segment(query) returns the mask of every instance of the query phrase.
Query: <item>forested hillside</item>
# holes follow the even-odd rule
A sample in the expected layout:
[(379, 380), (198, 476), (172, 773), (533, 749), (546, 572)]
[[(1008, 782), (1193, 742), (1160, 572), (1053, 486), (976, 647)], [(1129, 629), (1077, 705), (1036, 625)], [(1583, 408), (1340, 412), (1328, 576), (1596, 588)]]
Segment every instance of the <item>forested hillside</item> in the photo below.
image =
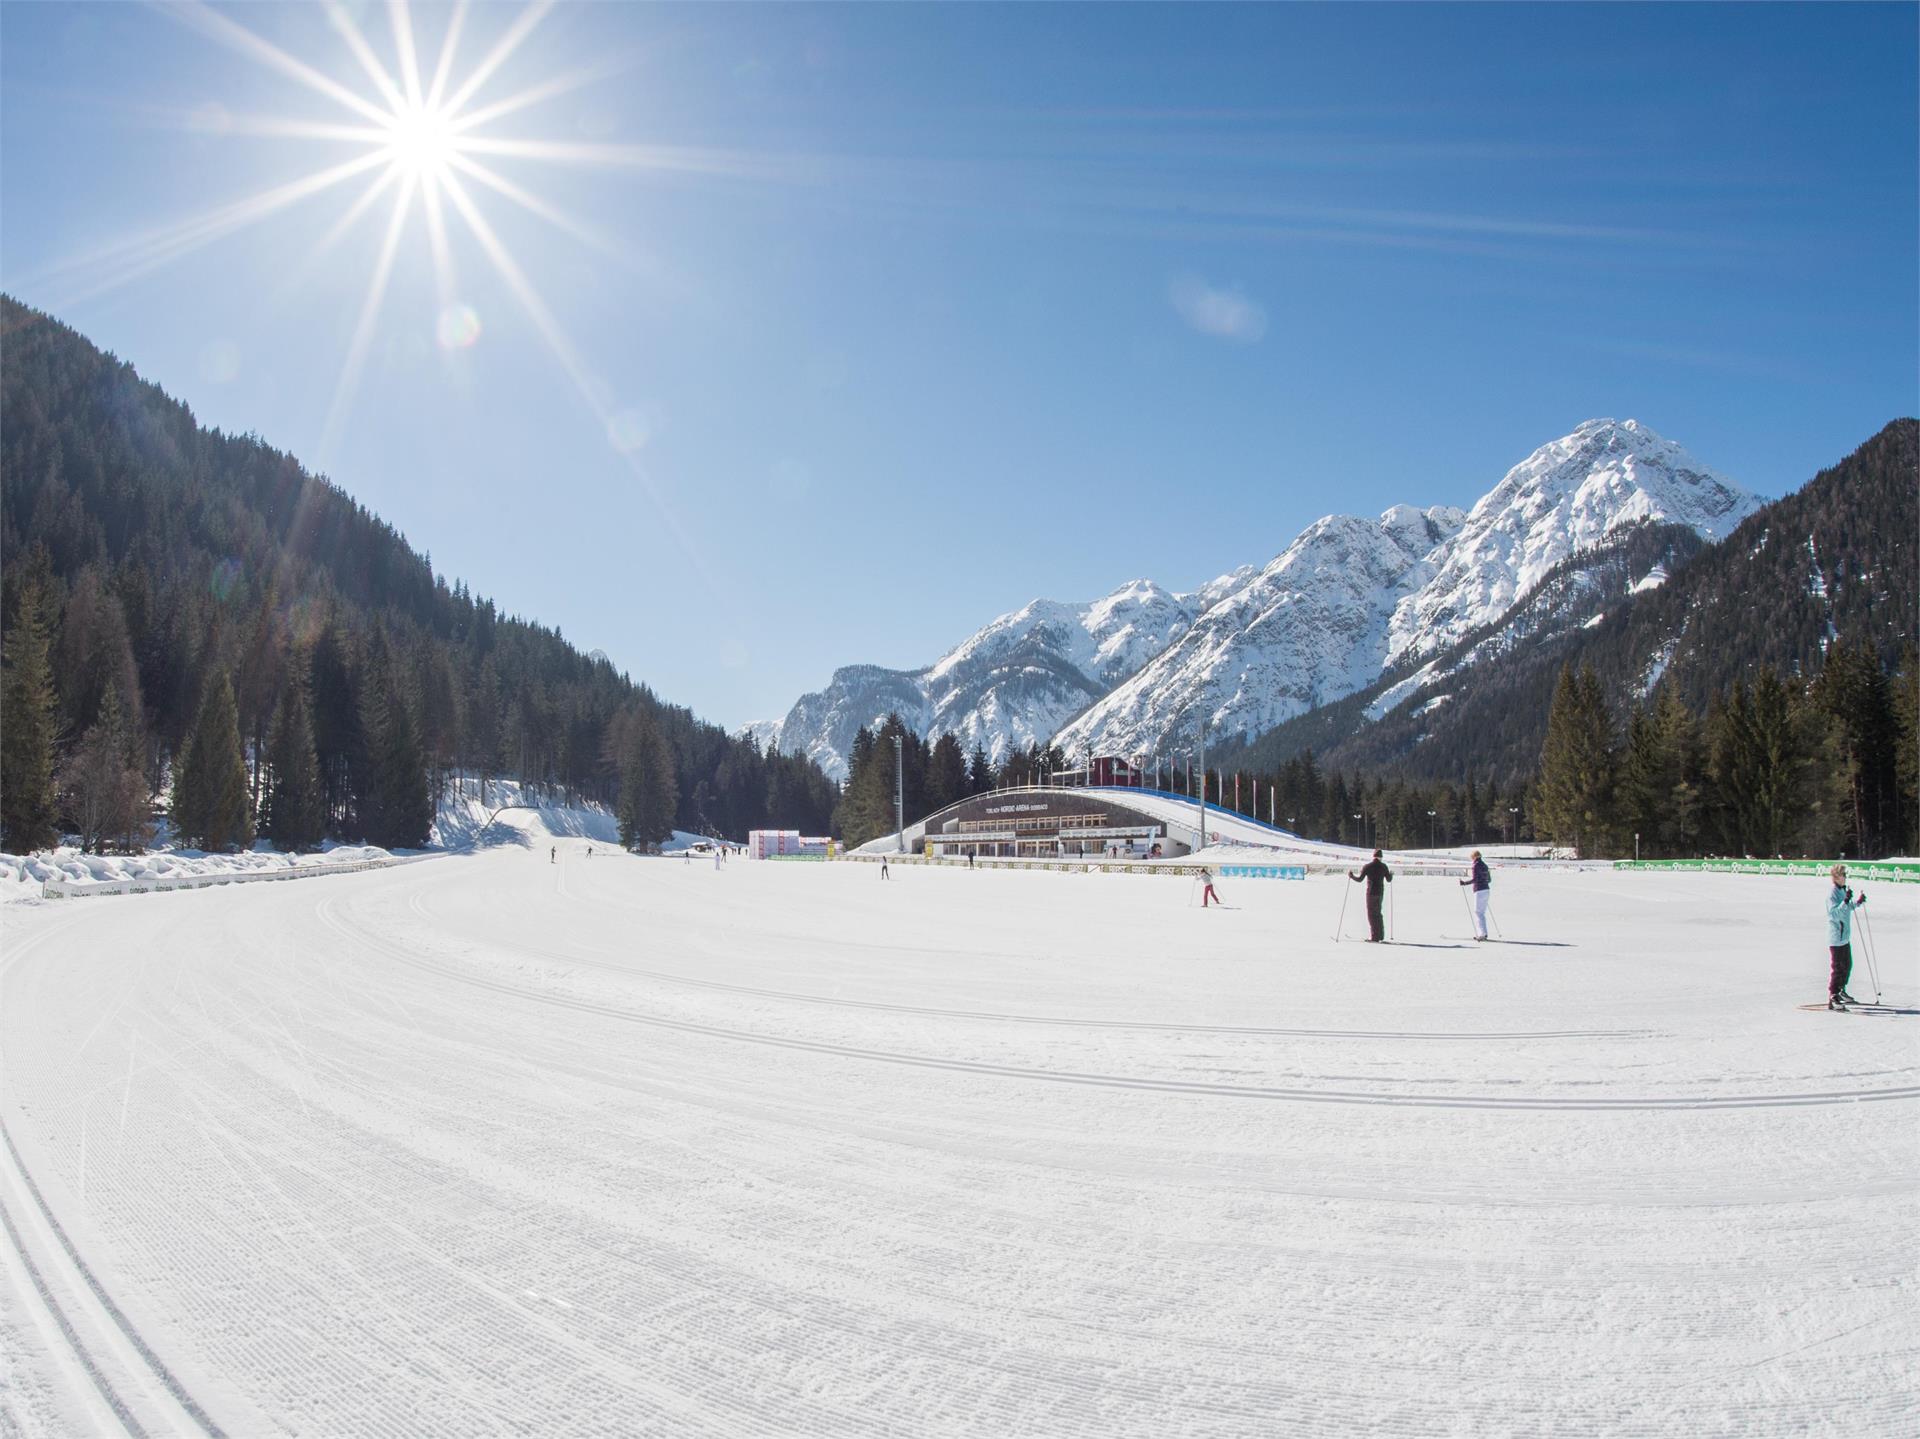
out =
[[(1521, 779), (1536, 766), (1556, 685), (1563, 667), (1592, 668), (1610, 705), (1620, 714), (1669, 685), (1691, 712), (1703, 716), (1713, 698), (1764, 671), (1811, 681), (1835, 640), (1866, 648), (1889, 673), (1898, 666), (1920, 626), (1920, 421), (1894, 421), (1847, 459), (1752, 516), (1720, 543), (1676, 548), (1663, 526), (1637, 531), (1612, 548), (1615, 581), (1568, 599), (1555, 596), (1552, 576), (1502, 618), (1439, 656), (1426, 677), (1392, 697), (1394, 706), (1375, 724), (1363, 720), (1365, 707), (1408, 675), (1399, 673), (1323, 712), (1301, 717), (1250, 745), (1239, 762), (1270, 768), (1311, 746), (1327, 764), (1453, 780), (1474, 772)], [(1657, 564), (1671, 573), (1664, 583), (1633, 593), (1629, 587)], [(1542, 607), (1565, 606), (1552, 626), (1536, 622)]]
[[(0, 296), (0, 563), (0, 622), (5, 625), (6, 711), (0, 743), (0, 838), (10, 849), (48, 843), (56, 826), (106, 841), (136, 839), (132, 815), (170, 776), (211, 844), (235, 843), (295, 812), (294, 837), (311, 844), (313, 823), (335, 837), (404, 845), (424, 842), (433, 791), (452, 772), (515, 775), (563, 797), (619, 806), (636, 839), (658, 838), (670, 826), (736, 835), (760, 824), (822, 830), (837, 790), (809, 760), (769, 755), (672, 705), (538, 624), (509, 615), (434, 572), (426, 555), (334, 485), (257, 438), (201, 429), (188, 409), (53, 319)], [(225, 766), (236, 748), (245, 766), (244, 816), (234, 805)], [(634, 624), (650, 623), (645, 593), (636, 594)], [(308, 753), (317, 797), (304, 799)]]

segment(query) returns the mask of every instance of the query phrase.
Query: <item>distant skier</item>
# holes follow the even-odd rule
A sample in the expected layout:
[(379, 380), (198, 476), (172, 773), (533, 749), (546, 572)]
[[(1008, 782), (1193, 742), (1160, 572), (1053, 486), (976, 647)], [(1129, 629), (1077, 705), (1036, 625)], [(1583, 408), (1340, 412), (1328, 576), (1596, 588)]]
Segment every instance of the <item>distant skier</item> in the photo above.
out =
[(717, 872), (721, 869), (723, 861), (721, 852), (716, 850), (714, 856), (714, 867)]
[(1487, 912), (1490, 899), (1490, 872), (1482, 857), (1481, 852), (1476, 849), (1471, 852), (1472, 866), (1470, 879), (1459, 882), (1463, 886), (1472, 885), (1473, 917), (1477, 940), (1484, 941), (1488, 938)]
[(1205, 883), (1202, 895), (1202, 906), (1204, 910), (1211, 903), (1221, 903), (1214, 887), (1213, 876), (1210, 869), (1203, 867), (1199, 874), (1199, 878)]
[(1832, 886), (1827, 899), (1828, 933), (1831, 961), (1828, 1009), (1838, 1009), (1859, 1002), (1845, 991), (1852, 965), (1850, 938), (1853, 911), (1866, 903), (1864, 893), (1857, 896), (1846, 884), (1846, 871), (1844, 865), (1836, 865), (1831, 869)]
[(1392, 881), (1392, 872), (1383, 862), (1381, 850), (1376, 849), (1370, 862), (1357, 872), (1350, 872), (1349, 877), (1354, 882), (1365, 882), (1367, 912), (1370, 929), (1370, 942), (1376, 943), (1383, 942), (1385, 937), (1385, 924), (1383, 910), (1386, 884)]
[(550, 864), (557, 864), (557, 846), (550, 847)]
[(880, 870), (880, 877), (884, 880), (890, 879), (887, 859), (883, 856), (881, 861)]
[(975, 852), (969, 851), (967, 857), (967, 867), (971, 872), (975, 867)]
[(586, 849), (586, 857), (591, 859), (593, 852), (591, 846), (589, 845)]

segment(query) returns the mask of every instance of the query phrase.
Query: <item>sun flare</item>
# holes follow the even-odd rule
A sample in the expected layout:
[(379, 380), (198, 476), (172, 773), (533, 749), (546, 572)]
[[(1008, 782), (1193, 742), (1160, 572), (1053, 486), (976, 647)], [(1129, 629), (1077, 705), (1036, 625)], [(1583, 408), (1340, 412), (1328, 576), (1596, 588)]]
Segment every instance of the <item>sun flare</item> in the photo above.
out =
[(386, 126), (386, 152), (392, 165), (405, 175), (417, 178), (442, 178), (457, 150), (452, 116), (442, 110), (410, 103), (394, 113)]

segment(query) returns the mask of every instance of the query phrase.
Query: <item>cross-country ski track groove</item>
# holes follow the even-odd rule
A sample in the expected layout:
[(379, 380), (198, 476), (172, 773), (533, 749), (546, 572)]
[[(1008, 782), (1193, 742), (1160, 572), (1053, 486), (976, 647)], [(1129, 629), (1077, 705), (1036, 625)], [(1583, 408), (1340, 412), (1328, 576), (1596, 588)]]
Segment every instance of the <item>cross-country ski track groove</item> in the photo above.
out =
[[(571, 952), (538, 950), (542, 958), (657, 982), (799, 1003), (878, 1012), (1013, 1024), (1176, 1033), (1343, 1039), (1381, 1039), (1427, 1041), (1489, 1041), (1646, 1038), (1656, 1033), (1650, 1030), (1408, 1031), (1185, 1024), (1123, 1019), (1097, 1019), (920, 1006), (856, 1000), (727, 983), (593, 958)], [(409, 901), (409, 909), (431, 924), (438, 919), (417, 892)], [(537, 953), (523, 948), (520, 953)]]
[[(1658, 905), (1681, 886), (1729, 932), (1668, 932), (1672, 915), (1625, 908), (1591, 875), (1503, 896), (1518, 921), (1574, 941), (1563, 954), (1340, 951), (1298, 919), (1342, 898), (1333, 884), (1270, 887), (1219, 920), (1178, 913), (1159, 880), (904, 872), (885, 888), (867, 866), (716, 867), (595, 855), (563, 839), (560, 855), (488, 853), (366, 875), (0, 910), (0, 1197), (9, 1279), (31, 1257), (56, 1307), (0, 1302), (0, 1346), (24, 1313), (48, 1336), (71, 1314), (71, 1361), (40, 1351), (94, 1420), (24, 1429), (27, 1439), (98, 1433), (453, 1439), (500, 1435), (1184, 1439), (1367, 1434), (1900, 1436), (1916, 1432), (1914, 1054), (1920, 1025), (1838, 1026), (1778, 1001), (1803, 997), (1797, 899), (1748, 880), (1636, 878), (1625, 892)], [(71, 1312), (88, 1281), (68, 1269), (48, 1220), (215, 1429), (156, 1405), (165, 1385), (104, 1314)], [(1398, 897), (1403, 926), (1458, 916), (1454, 893), (1413, 883)], [(1889, 951), (1920, 929), (1891, 904), (1880, 919)], [(1753, 992), (1730, 1014), (1713, 1013), (1713, 989)]]
[[(1920, 1098), (1920, 1084), (1804, 1093), (1613, 1098), (1568, 1098), (1468, 1095), (1439, 1096), (1289, 1087), (1241, 1086), (1096, 1073), (1080, 1073), (865, 1048), (672, 1019), (626, 1008), (515, 986), (423, 960), (373, 934), (341, 921), (335, 912), (336, 900), (328, 899), (317, 908), (323, 922), (342, 936), (417, 970), (513, 998), (637, 1024), (727, 1040), (881, 1063), (991, 1075), (1002, 1078), (1232, 1099), (1425, 1108), (1621, 1112), (1675, 1110), (1720, 1110), (1898, 1101)], [(566, 962), (594, 963), (566, 957)]]

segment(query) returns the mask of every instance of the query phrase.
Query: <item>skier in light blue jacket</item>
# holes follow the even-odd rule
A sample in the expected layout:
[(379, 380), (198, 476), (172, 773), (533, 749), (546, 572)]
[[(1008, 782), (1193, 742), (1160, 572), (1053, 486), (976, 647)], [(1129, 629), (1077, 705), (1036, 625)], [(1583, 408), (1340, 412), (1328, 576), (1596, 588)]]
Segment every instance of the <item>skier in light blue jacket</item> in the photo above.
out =
[(1846, 871), (1844, 865), (1834, 865), (1831, 871), (1833, 884), (1827, 899), (1828, 934), (1831, 960), (1829, 1009), (1839, 1009), (1858, 1002), (1845, 989), (1851, 971), (1852, 961), (1850, 941), (1853, 911), (1867, 902), (1864, 894), (1856, 895), (1846, 883)]

